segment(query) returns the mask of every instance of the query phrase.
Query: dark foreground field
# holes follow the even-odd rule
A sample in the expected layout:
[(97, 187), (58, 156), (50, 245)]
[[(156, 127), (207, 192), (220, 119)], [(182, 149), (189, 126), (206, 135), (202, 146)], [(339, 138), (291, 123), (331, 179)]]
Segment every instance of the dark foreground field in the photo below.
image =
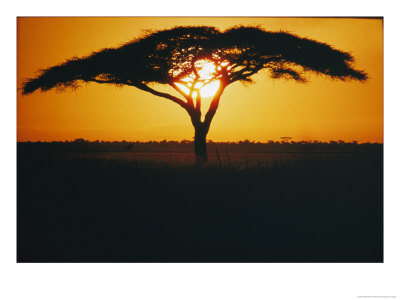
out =
[(87, 145), (61, 145), (19, 143), (17, 167), (17, 244), (19, 262), (383, 262), (383, 164), (382, 145), (355, 146), (328, 146), (312, 150), (288, 145), (269, 152), (262, 148), (246, 150), (211, 152), (211, 164), (203, 167), (194, 166), (187, 157), (191, 157), (189, 152), (134, 152), (130, 146), (94, 150)]

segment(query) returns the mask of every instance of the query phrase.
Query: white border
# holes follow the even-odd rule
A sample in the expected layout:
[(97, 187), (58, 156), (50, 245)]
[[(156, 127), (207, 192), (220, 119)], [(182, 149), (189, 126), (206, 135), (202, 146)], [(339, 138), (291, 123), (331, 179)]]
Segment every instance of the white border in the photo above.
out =
[[(382, 1), (249, 1), (235, 2), (209, 0), (187, 6), (190, 1), (86, 1), (70, 0), (65, 2), (49, 1), (17, 1), (2, 8), (2, 44), (3, 66), (0, 81), (7, 91), (3, 96), (1, 150), (1, 176), (2, 192), (0, 213), (1, 245), (1, 280), (0, 299), (155, 299), (318, 299), (355, 299), (359, 296), (400, 296), (397, 282), (399, 245), (397, 235), (399, 207), (398, 176), (399, 164), (398, 119), (399, 107), (397, 75), (399, 71), (398, 10), (395, 4), (387, 4)], [(15, 180), (16, 102), (15, 98), (16, 16), (36, 16), (65, 16), (82, 15), (119, 16), (123, 15), (142, 16), (188, 16), (384, 16), (385, 38), (385, 228), (385, 264), (379, 264), (16, 264), (15, 229)]]

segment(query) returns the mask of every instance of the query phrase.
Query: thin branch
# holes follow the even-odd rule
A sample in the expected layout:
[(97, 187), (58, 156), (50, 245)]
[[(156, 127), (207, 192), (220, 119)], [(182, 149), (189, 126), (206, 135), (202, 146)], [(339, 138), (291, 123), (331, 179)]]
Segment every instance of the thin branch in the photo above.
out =
[(228, 84), (227, 82), (221, 81), (221, 85), (214, 97), (206, 114), (203, 122), (207, 128), (209, 127), (214, 116), (218, 107), (220, 98), (225, 88)]
[(184, 101), (174, 96), (167, 93), (160, 92), (151, 88), (145, 84), (140, 82), (133, 82), (129, 81), (129, 82), (124, 81), (112, 80), (100, 80), (93, 78), (84, 78), (84, 80), (104, 84), (102, 83), (117, 84), (123, 84), (133, 86), (139, 89), (150, 93), (157, 96), (165, 98), (174, 102), (178, 104), (186, 110), (188, 109), (188, 104)]
[(195, 79), (194, 79), (190, 88), (190, 94), (189, 94), (192, 99), (193, 99), (193, 92), (196, 90), (197, 94), (201, 93), (200, 92), (199, 90), (200, 89), (195, 89), (195, 86), (199, 80), (199, 78), (200, 78), (198, 74), (196, 76), (195, 74)]
[(176, 97), (167, 93), (160, 92), (153, 89), (142, 83), (133, 84), (133, 82), (131, 85), (136, 87), (144, 91), (150, 92), (151, 94), (168, 99), (178, 104), (186, 110), (190, 109), (189, 108), (187, 103), (179, 98)]
[(237, 72), (233, 72), (232, 75), (234, 75), (230, 78), (229, 83), (232, 83), (236, 81), (245, 79), (255, 74), (259, 71), (263, 69), (264, 63), (260, 63), (255, 67), (251, 68), (247, 67)]
[(188, 95), (180, 88), (174, 83), (170, 83), (170, 86), (174, 88), (177, 91), (187, 100), (187, 104), (191, 107), (193, 107), (194, 106), (192, 97), (191, 97)]
[(195, 109), (199, 112), (200, 112), (200, 116), (201, 114), (201, 99), (200, 92), (197, 93), (196, 101), (196, 105)]

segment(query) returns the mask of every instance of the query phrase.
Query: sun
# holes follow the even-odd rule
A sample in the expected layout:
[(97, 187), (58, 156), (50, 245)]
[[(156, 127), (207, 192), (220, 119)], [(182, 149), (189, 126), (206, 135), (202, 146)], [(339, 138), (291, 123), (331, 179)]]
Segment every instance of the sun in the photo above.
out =
[(215, 80), (213, 81), (212, 81), (200, 89), (200, 94), (201, 98), (210, 98), (214, 96), (217, 92), (220, 86), (220, 82), (219, 80)]
[[(220, 80), (214, 78), (216, 77), (218, 68), (213, 61), (206, 59), (197, 60), (194, 64), (195, 71), (189, 75), (184, 78), (182, 78), (180, 83), (175, 83), (185, 94), (189, 95), (194, 83), (194, 90), (192, 96), (194, 98), (196, 98), (199, 92), (202, 99), (207, 98), (212, 98), (217, 92), (220, 86)], [(197, 75), (197, 82), (194, 81)]]
[[(201, 82), (196, 83), (194, 89), (195, 87), (195, 90), (192, 95), (193, 99), (197, 97), (198, 90), (202, 99), (207, 98), (212, 98), (217, 92), (220, 86), (220, 81), (218, 80), (213, 80), (205, 84)], [(188, 84), (179, 83), (175, 83), (184, 93), (188, 95), (190, 94), (191, 82), (188, 82)], [(182, 81), (187, 81), (189, 80), (182, 79)]]

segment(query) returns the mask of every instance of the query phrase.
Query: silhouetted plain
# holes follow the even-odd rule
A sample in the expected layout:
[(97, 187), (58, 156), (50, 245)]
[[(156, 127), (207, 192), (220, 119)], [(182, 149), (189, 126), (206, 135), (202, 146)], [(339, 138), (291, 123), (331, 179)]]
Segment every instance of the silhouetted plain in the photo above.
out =
[[(213, 149), (217, 149), (221, 160), (214, 156), (209, 164), (201, 166), (188, 162), (161, 161), (155, 162), (120, 158), (145, 152), (183, 154), (193, 146), (189, 142), (133, 143), (90, 143), (81, 139), (71, 143), (18, 143), (17, 188), (18, 202), (17, 211), (18, 233), (17, 240), (18, 262), (383, 262), (383, 144), (329, 143), (298, 144), (280, 143), (258, 144), (245, 141), (241, 143), (211, 143)], [(251, 158), (262, 152), (265, 156), (274, 155), (273, 159), (239, 163), (235, 158), (247, 152)], [(115, 152), (120, 159), (110, 159)], [(230, 161), (224, 154), (228, 150)], [(108, 153), (102, 158), (98, 157), (102, 153)]]

